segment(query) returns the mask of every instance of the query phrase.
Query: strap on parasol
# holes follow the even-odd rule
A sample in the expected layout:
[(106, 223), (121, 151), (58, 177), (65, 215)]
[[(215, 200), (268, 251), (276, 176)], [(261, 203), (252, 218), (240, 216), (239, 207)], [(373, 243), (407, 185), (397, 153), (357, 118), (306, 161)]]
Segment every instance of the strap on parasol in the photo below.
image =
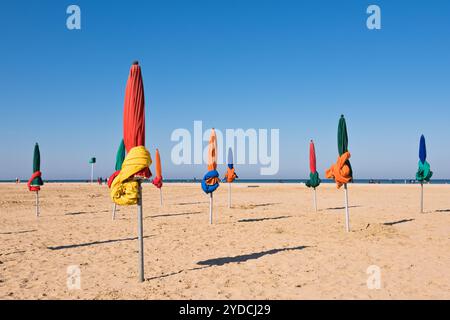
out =
[(41, 177), (42, 173), (39, 171), (35, 171), (37, 172), (34, 172), (28, 181), (27, 184), (29, 191), (38, 191), (40, 190), (40, 186), (38, 185), (31, 185), (32, 181), (36, 178)]
[(201, 182), (201, 185), (204, 192), (208, 194), (213, 193), (219, 186), (219, 174), (217, 170), (211, 170), (206, 173)]
[(110, 186), (111, 190), (110, 196), (114, 202), (119, 205), (133, 205), (138, 203), (139, 195), (139, 181), (134, 180), (134, 175), (137, 173), (147, 169), (151, 165), (152, 161), (150, 154), (144, 146), (139, 146), (132, 148), (126, 156), (119, 173), (114, 177), (112, 177), (112, 181)]
[(328, 169), (325, 174), (326, 178), (330, 179), (334, 179), (336, 183), (338, 188), (342, 187), (342, 185), (346, 184), (352, 181), (351, 168), (350, 170), (349, 160), (351, 156), (350, 152), (346, 152), (342, 154), (343, 155), (338, 157), (337, 162)]

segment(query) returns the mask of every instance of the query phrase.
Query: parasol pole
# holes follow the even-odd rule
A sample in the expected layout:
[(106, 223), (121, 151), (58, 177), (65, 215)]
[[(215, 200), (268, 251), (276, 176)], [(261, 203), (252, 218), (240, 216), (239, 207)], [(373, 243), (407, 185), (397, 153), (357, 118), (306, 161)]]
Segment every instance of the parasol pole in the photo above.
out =
[(424, 190), (423, 181), (421, 181), (421, 197), (420, 204), (421, 208), (420, 206), (421, 210), (420, 208), (421, 212), (420, 210), (421, 213), (425, 212), (423, 210), (424, 204), (423, 206)]
[(94, 163), (91, 163), (91, 183), (93, 183), (93, 177), (94, 167)]
[(317, 201), (316, 192), (316, 188), (313, 188), (313, 197), (315, 212), (317, 212)]
[(350, 230), (349, 219), (349, 215), (348, 198), (348, 193), (347, 184), (344, 184), (345, 197), (345, 201), (346, 219), (346, 231), (349, 232)]
[(210, 213), (210, 224), (213, 224), (213, 194), (211, 191), (210, 196), (210, 211), (209, 209)]
[(138, 222), (138, 232), (139, 254), (139, 280), (140, 282), (144, 282), (144, 252), (143, 231), (143, 219), (142, 198), (142, 191), (141, 180), (138, 180), (138, 200), (137, 204)]
[(116, 212), (117, 204), (115, 203), (113, 203), (112, 218), (112, 220), (115, 220)]
[(36, 191), (36, 217), (39, 217), (39, 193), (40, 192)]
[(228, 208), (231, 208), (231, 184), (229, 181), (228, 186)]
[(162, 192), (162, 188), (159, 188), (160, 194), (160, 205), (162, 208), (163, 204), (163, 199)]

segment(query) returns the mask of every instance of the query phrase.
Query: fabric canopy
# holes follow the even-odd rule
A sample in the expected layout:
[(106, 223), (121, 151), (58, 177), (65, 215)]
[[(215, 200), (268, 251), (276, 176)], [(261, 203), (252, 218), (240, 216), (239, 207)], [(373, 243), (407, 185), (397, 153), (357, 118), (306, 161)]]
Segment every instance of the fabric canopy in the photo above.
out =
[(145, 106), (144, 89), (141, 71), (141, 69), (138, 63), (135, 61), (131, 67), (126, 87), (125, 96), (123, 118), (123, 138), (127, 153), (134, 147), (139, 146), (145, 146)]
[(117, 151), (116, 158), (115, 167), (115, 171), (109, 178), (107, 182), (109, 188), (111, 185), (116, 176), (120, 173), (125, 157), (125, 148), (124, 144), (123, 139), (122, 139)]
[(124, 140), (122, 139), (118, 149), (117, 152), (116, 156), (115, 169), (116, 171), (121, 170), (125, 157), (125, 149)]
[(233, 162), (233, 153), (231, 148), (228, 149), (228, 153), (227, 160), (228, 158), (227, 165), (227, 170), (224, 177), (224, 181), (230, 183), (234, 182), (235, 179), (238, 178), (237, 173), (236, 175), (235, 170)]
[(310, 146), (310, 154), (309, 152), (310, 160), (310, 179), (305, 183), (307, 187), (315, 188), (319, 186), (321, 182), (319, 175), (316, 169), (316, 156), (314, 143), (311, 139)]
[[(145, 146), (145, 106), (144, 89), (141, 69), (138, 62), (134, 62), (130, 69), (130, 71), (126, 87), (124, 103), (123, 122), (123, 138), (126, 150), (129, 153), (132, 148), (139, 146)], [(143, 170), (134, 174), (148, 179), (151, 175), (149, 168)]]
[(33, 173), (29, 180), (27, 184), (29, 191), (39, 191), (41, 186), (44, 184), (41, 177), (40, 164), (40, 152), (38, 143), (36, 143), (34, 148), (33, 157)]
[(211, 133), (208, 148), (208, 171), (203, 178), (201, 184), (203, 191), (208, 194), (214, 192), (219, 186), (219, 174), (216, 169), (217, 167), (217, 139), (214, 127), (211, 131)]
[(110, 177), (111, 197), (116, 204), (123, 205), (130, 205), (137, 204), (139, 199), (139, 183), (134, 177), (145, 178), (149, 178), (151, 175), (149, 168), (152, 162), (150, 154), (145, 147), (145, 110), (144, 91), (141, 70), (138, 62), (134, 62), (130, 70), (125, 92), (123, 119), (123, 141), (127, 153), (124, 160), (120, 171), (114, 179)]
[(416, 180), (420, 182), (429, 182), (433, 174), (433, 173), (430, 168), (430, 164), (426, 161), (427, 155), (426, 144), (424, 135), (421, 135), (419, 145), (419, 155), (418, 170), (416, 174)]
[(163, 179), (162, 174), (161, 163), (160, 154), (158, 149), (156, 149), (155, 154), (155, 168), (156, 174), (155, 172), (155, 177), (152, 182), (157, 188), (161, 188), (163, 184)]
[(325, 174), (326, 178), (333, 179), (336, 183), (338, 188), (345, 184), (350, 183), (353, 179), (353, 173), (351, 165), (349, 160), (351, 156), (348, 150), (348, 139), (347, 128), (345, 119), (342, 114), (338, 126), (338, 133), (337, 137), (339, 157), (338, 158), (336, 164), (334, 164), (327, 170)]

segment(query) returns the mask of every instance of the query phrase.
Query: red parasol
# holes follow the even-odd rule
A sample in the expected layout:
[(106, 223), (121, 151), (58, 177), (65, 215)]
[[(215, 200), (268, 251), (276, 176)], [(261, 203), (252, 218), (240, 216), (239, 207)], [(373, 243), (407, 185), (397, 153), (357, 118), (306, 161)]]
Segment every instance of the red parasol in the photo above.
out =
[(310, 171), (311, 173), (315, 173), (317, 171), (316, 168), (316, 160), (315, 147), (313, 142), (311, 139), (310, 146)]
[[(133, 147), (140, 146), (145, 146), (145, 105), (144, 90), (141, 69), (137, 61), (131, 67), (126, 87), (123, 118), (123, 137), (126, 150), (128, 153)], [(149, 168), (146, 169), (136, 174), (135, 176), (150, 178), (151, 174)]]

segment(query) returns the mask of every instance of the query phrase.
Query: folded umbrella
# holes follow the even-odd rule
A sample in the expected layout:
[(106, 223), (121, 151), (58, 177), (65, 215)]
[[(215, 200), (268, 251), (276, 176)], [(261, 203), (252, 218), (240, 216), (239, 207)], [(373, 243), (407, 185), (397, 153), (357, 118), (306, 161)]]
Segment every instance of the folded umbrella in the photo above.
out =
[(144, 90), (141, 69), (137, 61), (131, 67), (126, 87), (123, 118), (123, 138), (125, 147), (127, 154), (122, 164), (121, 172), (113, 179), (111, 186), (111, 197), (114, 202), (120, 205), (130, 205), (137, 204), (138, 210), (138, 231), (139, 253), (139, 281), (144, 282), (144, 253), (143, 230), (142, 191), (141, 181), (146, 178), (150, 178), (151, 174), (149, 167), (152, 161), (149, 153), (145, 146), (145, 107)]
[[(116, 154), (115, 171), (109, 178), (107, 182), (108, 187), (111, 188), (111, 185), (114, 180), (120, 172), (122, 168), (122, 165), (124, 161), (125, 157), (125, 147), (123, 139), (122, 139)], [(113, 209), (112, 218), (114, 221), (117, 205), (114, 201), (113, 205)]]
[(141, 199), (139, 191), (140, 187), (140, 178), (150, 178), (151, 174), (149, 167), (152, 162), (150, 154), (145, 147), (145, 105), (143, 84), (140, 66), (136, 61), (131, 67), (129, 76), (126, 87), (123, 118), (123, 138), (125, 147), (127, 154), (122, 164), (122, 168), (119, 174), (116, 176), (111, 185), (111, 197), (114, 202), (120, 205), (131, 205), (138, 204), (139, 199)]
[(420, 139), (419, 148), (419, 157), (418, 170), (416, 174), (416, 178), (419, 182), (423, 183), (424, 182), (429, 182), (433, 174), (433, 173), (430, 169), (430, 164), (426, 161), (427, 155), (425, 138), (423, 134)]
[(38, 143), (36, 143), (34, 148), (33, 157), (33, 173), (29, 180), (27, 184), (29, 191), (33, 191), (36, 192), (36, 216), (39, 216), (40, 212), (39, 211), (39, 195), (40, 187), (44, 184), (41, 177), (42, 174), (40, 170), (40, 152)]
[(155, 177), (152, 182), (159, 190), (160, 192), (160, 203), (161, 207), (163, 205), (162, 194), (163, 179), (162, 174), (161, 163), (160, 154), (158, 149), (156, 149), (155, 154), (155, 168), (156, 174), (155, 172)]
[(236, 175), (235, 169), (233, 163), (233, 153), (231, 148), (229, 148), (228, 151), (227, 171), (226, 172), (223, 181), (226, 181), (228, 184), (228, 207), (231, 208), (231, 183), (233, 183), (236, 178), (238, 178), (237, 173)]
[(219, 174), (216, 169), (217, 167), (217, 139), (216, 134), (214, 128), (212, 128), (208, 148), (208, 171), (203, 178), (201, 182), (201, 186), (204, 192), (210, 196), (210, 225), (213, 221), (213, 193), (219, 186)]
[(336, 164), (334, 164), (326, 171), (325, 176), (330, 179), (334, 179), (339, 189), (343, 184), (345, 192), (345, 200), (346, 222), (346, 231), (349, 232), (350, 231), (349, 220), (348, 195), (347, 184), (353, 180), (353, 171), (349, 160), (351, 155), (348, 151), (348, 139), (347, 128), (345, 119), (342, 114), (338, 125), (338, 134), (337, 139), (339, 156)]
[(416, 174), (416, 180), (420, 182), (421, 186), (421, 213), (423, 213), (423, 186), (424, 182), (429, 182), (433, 174), (431, 170), (430, 165), (426, 160), (427, 156), (426, 144), (424, 135), (421, 135), (419, 145), (419, 155), (418, 170)]
[(313, 140), (311, 140), (310, 145), (310, 179), (305, 183), (308, 188), (313, 188), (313, 194), (314, 206), (316, 213), (317, 211), (317, 207), (316, 188), (320, 185), (321, 181), (319, 175), (316, 169), (316, 157), (315, 148)]

